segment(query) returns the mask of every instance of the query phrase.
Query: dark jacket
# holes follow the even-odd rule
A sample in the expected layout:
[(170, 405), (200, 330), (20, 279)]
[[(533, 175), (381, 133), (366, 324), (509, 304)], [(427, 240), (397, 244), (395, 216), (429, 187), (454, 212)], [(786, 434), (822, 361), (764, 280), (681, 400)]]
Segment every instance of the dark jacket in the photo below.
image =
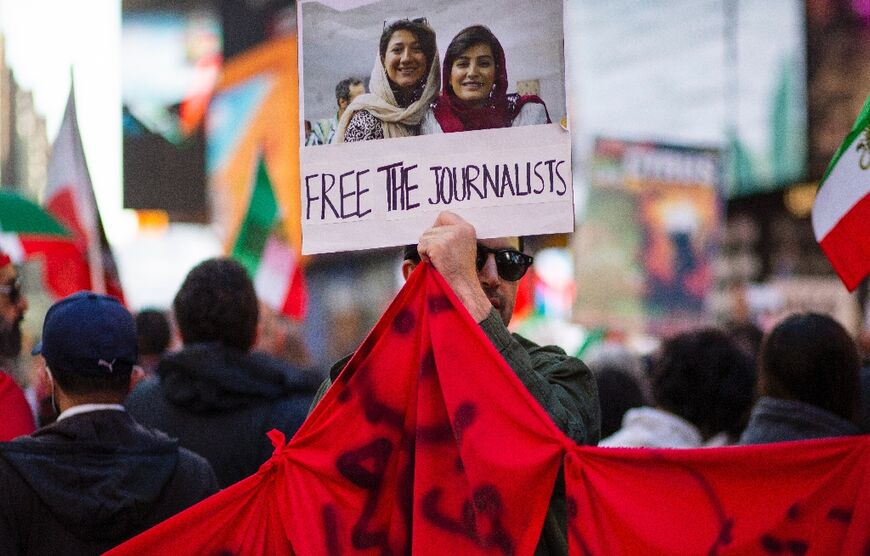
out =
[(752, 409), (748, 425), (740, 437), (739, 444), (755, 444), (856, 435), (862, 432), (857, 425), (817, 406), (794, 400), (786, 400), (769, 397), (761, 397)]
[(178, 439), (181, 445), (205, 457), (211, 464), (222, 488), (231, 485), (253, 474), (272, 454), (273, 448), (266, 434), (274, 428), (283, 432), (289, 440), (304, 420), (319, 378), (264, 353), (248, 353), (216, 343), (191, 344), (178, 352), (165, 356), (158, 367), (159, 379), (143, 381), (135, 388), (126, 401), (127, 408), (136, 420)]
[(0, 553), (5, 556), (59, 554), (81, 555), (102, 553), (216, 492), (218, 488), (214, 474), (205, 459), (179, 447), (176, 441), (138, 425), (124, 411), (100, 410), (72, 416), (38, 430), (31, 436), (0, 444)]
[[(498, 313), (494, 308), (485, 319), (479, 323), (484, 332), (533, 397), (537, 400), (559, 429), (580, 445), (596, 445), (600, 439), (601, 419), (597, 386), (590, 370), (580, 359), (568, 355), (558, 346), (540, 346), (517, 334), (510, 334)], [(560, 468), (540, 538), (535, 552), (535, 556), (567, 555), (567, 510), (563, 470)], [(330, 373), (319, 389), (311, 408), (320, 400), (352, 356), (347, 356), (332, 366)]]

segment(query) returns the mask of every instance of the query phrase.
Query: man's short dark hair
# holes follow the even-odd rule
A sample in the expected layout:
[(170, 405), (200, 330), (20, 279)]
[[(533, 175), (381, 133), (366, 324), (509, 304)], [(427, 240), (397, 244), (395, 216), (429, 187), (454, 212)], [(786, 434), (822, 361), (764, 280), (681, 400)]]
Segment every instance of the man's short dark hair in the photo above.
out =
[(120, 369), (110, 374), (96, 376), (84, 374), (74, 370), (68, 370), (54, 366), (49, 368), (53, 378), (64, 392), (78, 396), (105, 393), (126, 396), (129, 390), (132, 369)]
[(180, 334), (185, 344), (204, 342), (216, 342), (245, 351), (250, 349), (255, 340), (259, 306), (253, 283), (245, 268), (236, 261), (226, 258), (213, 258), (200, 263), (189, 272), (175, 297), (173, 305)]
[(171, 338), (171, 331), (168, 319), (164, 312), (157, 309), (142, 309), (135, 317), (139, 355), (160, 355), (164, 353), (169, 346)]
[(355, 77), (350, 77), (341, 81), (336, 85), (335, 92), (336, 101), (338, 105), (340, 100), (350, 101), (350, 88), (362, 84), (361, 80)]
[[(409, 244), (404, 246), (403, 251), (403, 260), (409, 260), (415, 263), (419, 263), (421, 259), (417, 250), (417, 244)], [(518, 250), (523, 253), (524, 250), (524, 240), (523, 236), (518, 236)]]

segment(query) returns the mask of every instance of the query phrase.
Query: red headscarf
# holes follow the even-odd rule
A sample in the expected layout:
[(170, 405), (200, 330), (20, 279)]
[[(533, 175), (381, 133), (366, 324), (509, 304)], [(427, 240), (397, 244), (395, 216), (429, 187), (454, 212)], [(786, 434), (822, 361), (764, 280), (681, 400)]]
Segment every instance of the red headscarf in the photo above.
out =
[[(496, 37), (492, 34), (492, 43), (481, 43), (490, 45), (496, 64), (496, 78), (488, 103), (481, 107), (471, 107), (456, 96), (452, 89), (449, 77), (451, 73), (454, 60), (446, 55), (443, 65), (442, 91), (434, 105), (434, 115), (444, 133), (463, 131), (509, 127), (524, 105), (528, 102), (544, 104), (541, 98), (535, 95), (506, 94), (508, 83), (504, 50)], [(546, 122), (550, 123), (549, 115)]]

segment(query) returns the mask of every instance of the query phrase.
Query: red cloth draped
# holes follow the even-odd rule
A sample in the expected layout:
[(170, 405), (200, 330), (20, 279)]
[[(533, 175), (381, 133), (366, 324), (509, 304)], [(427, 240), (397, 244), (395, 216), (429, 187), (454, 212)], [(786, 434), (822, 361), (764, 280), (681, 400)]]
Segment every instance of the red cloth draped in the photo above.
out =
[(497, 40), (492, 46), (496, 65), (496, 78), (489, 102), (481, 107), (470, 106), (454, 95), (450, 78), (453, 60), (445, 59), (443, 65), (442, 91), (434, 104), (434, 115), (444, 133), (509, 127), (524, 105), (529, 102), (545, 104), (537, 95), (507, 95), (508, 82), (504, 49)]
[(870, 555), (870, 436), (761, 445), (687, 450), (575, 447), (565, 461), (569, 514), (569, 542), (572, 555), (699, 554), (746, 555), (851, 554)]
[(280, 433), (271, 433), (277, 452), (254, 476), (232, 486), (111, 551), (112, 555), (172, 554), (404, 554), (520, 555), (533, 554), (560, 463), (564, 461), (569, 515), (569, 544), (573, 554), (796, 554), (805, 544), (812, 554), (866, 554), (870, 546), (870, 438), (862, 437), (753, 447), (682, 450), (619, 449), (578, 447), (558, 431), (435, 271), (425, 264), (419, 267), (312, 414), (286, 446)]
[[(177, 552), (251, 554), (285, 553), (289, 544), (296, 554), (443, 554), (448, 546), (458, 554), (531, 554), (537, 542), (563, 452), (570, 445), (513, 373), (440, 276), (424, 264), (415, 273), (293, 439), (256, 474), (117, 548), (111, 554), (155, 554)], [(277, 511), (281, 522), (265, 539), (266, 513)], [(245, 524), (261, 524), (253, 531)], [(237, 523), (227, 521), (235, 512)]]

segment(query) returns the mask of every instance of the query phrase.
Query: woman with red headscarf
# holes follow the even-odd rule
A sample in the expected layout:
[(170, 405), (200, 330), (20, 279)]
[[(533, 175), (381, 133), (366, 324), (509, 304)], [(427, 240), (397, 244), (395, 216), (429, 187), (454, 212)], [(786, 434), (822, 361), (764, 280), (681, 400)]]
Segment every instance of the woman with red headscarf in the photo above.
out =
[(446, 50), (443, 64), (442, 91), (421, 126), (421, 134), (443, 133), (550, 123), (550, 119), (543, 101), (535, 95), (506, 94), (508, 83), (504, 50), (495, 35), (485, 26), (475, 25), (464, 29), (456, 35)]

